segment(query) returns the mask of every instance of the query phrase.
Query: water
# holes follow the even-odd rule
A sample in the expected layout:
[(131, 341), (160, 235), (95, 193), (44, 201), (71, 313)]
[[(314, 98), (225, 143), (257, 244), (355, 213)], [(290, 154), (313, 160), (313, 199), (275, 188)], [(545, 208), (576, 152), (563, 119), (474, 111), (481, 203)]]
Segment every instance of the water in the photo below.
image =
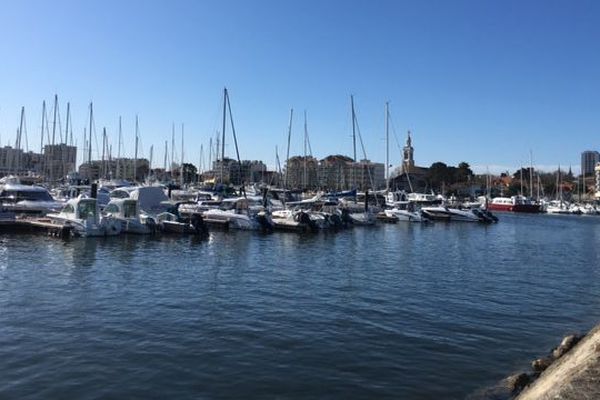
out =
[(600, 319), (600, 218), (503, 215), (500, 223), (489, 226), (439, 223), (429, 226), (401, 224), (306, 236), (279, 233), (267, 235), (246, 232), (212, 233), (208, 240), (174, 237), (125, 237), (63, 241), (39, 236), (0, 236), (0, 398), (178, 398), (361, 398), (460, 399), (526, 366), (532, 358), (547, 353), (567, 332), (587, 330)]

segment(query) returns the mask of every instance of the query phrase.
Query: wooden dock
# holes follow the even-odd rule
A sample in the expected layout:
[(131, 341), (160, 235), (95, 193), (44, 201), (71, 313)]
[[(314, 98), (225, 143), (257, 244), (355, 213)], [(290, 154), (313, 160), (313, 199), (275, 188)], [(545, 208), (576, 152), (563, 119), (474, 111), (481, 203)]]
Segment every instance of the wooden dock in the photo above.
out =
[(65, 239), (71, 237), (72, 227), (68, 225), (54, 224), (48, 219), (26, 219), (12, 219), (0, 220), (0, 233), (9, 234), (29, 233), (30, 234), (41, 234)]

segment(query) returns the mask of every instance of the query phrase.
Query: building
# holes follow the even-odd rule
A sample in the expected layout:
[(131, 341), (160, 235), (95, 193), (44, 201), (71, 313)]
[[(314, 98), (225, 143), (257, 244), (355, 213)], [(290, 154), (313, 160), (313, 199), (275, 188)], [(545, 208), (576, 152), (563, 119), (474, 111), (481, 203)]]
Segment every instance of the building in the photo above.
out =
[(222, 160), (217, 160), (213, 162), (212, 170), (202, 173), (203, 179), (215, 179), (215, 181), (237, 185), (253, 183), (270, 183), (271, 174), (268, 174), (266, 165), (262, 161), (254, 160), (242, 160), (241, 163), (234, 159), (226, 158)]
[(29, 152), (25, 152), (21, 149), (12, 148), (11, 146), (6, 146), (1, 148), (0, 149), (0, 175), (20, 174), (21, 175), (31, 172), (38, 175), (42, 172), (43, 155), (39, 153)]
[(311, 156), (295, 156), (287, 160), (283, 179), (285, 188), (300, 189), (317, 189), (319, 186), (318, 174), (319, 164), (319, 160)]
[(372, 189), (378, 190), (385, 187), (385, 165), (381, 163), (375, 163), (368, 160), (362, 160), (356, 163), (352, 158), (342, 155), (331, 155), (319, 161), (318, 168), (318, 177), (319, 187), (324, 190), (328, 190), (337, 191), (355, 189), (361, 190)]
[(597, 151), (593, 151), (589, 150), (581, 153), (581, 174), (585, 176), (590, 176), (594, 175), (596, 166), (600, 160), (600, 153)]
[(70, 146), (66, 144), (58, 144), (54, 145), (45, 145), (44, 148), (42, 164), (43, 168), (43, 173), (49, 181), (53, 181), (60, 180), (66, 177), (67, 174), (76, 170), (77, 150), (77, 146)]
[(597, 163), (595, 167), (595, 197), (596, 199), (600, 199), (600, 163)]
[(406, 143), (403, 149), (403, 157), (402, 164), (394, 171), (390, 177), (390, 188), (394, 190), (417, 191), (422, 191), (427, 185), (427, 175), (430, 168), (416, 166), (414, 159), (414, 149), (412, 145), (412, 141), (411, 132), (408, 130)]
[(140, 181), (145, 179), (148, 175), (150, 171), (149, 161), (144, 158), (135, 160), (131, 158), (119, 158), (104, 161), (100, 160), (92, 160), (91, 163), (87, 162), (80, 165), (79, 169), (79, 173), (82, 178), (92, 180), (96, 180), (102, 178), (113, 179), (123, 179), (133, 181)]

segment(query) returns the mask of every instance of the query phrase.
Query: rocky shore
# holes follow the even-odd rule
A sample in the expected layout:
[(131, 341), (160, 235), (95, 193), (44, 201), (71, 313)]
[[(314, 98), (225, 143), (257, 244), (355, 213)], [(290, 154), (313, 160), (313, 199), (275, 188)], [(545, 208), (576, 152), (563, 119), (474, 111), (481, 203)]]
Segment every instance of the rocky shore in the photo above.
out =
[(511, 399), (520, 400), (566, 399), (600, 399), (600, 324), (584, 336), (572, 334), (564, 337), (560, 344), (545, 356), (532, 361), (530, 371), (518, 373), (507, 377), (493, 387), (477, 393), (468, 398), (472, 400), (507, 400)]

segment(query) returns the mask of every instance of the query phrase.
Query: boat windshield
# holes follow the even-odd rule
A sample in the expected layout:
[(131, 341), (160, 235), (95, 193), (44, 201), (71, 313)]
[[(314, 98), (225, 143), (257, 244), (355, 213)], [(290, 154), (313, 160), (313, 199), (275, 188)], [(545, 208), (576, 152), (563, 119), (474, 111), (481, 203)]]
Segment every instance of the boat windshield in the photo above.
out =
[(94, 202), (84, 201), (86, 202), (81, 202), (79, 205), (79, 218), (82, 219), (95, 218), (96, 212), (96, 203)]
[(4, 190), (0, 195), (3, 200), (9, 200), (14, 202), (27, 201), (54, 201), (50, 194), (46, 191), (41, 190), (39, 191), (6, 190)]
[(124, 218), (135, 218), (136, 216), (136, 203), (134, 202), (125, 202), (123, 205), (123, 214)]

